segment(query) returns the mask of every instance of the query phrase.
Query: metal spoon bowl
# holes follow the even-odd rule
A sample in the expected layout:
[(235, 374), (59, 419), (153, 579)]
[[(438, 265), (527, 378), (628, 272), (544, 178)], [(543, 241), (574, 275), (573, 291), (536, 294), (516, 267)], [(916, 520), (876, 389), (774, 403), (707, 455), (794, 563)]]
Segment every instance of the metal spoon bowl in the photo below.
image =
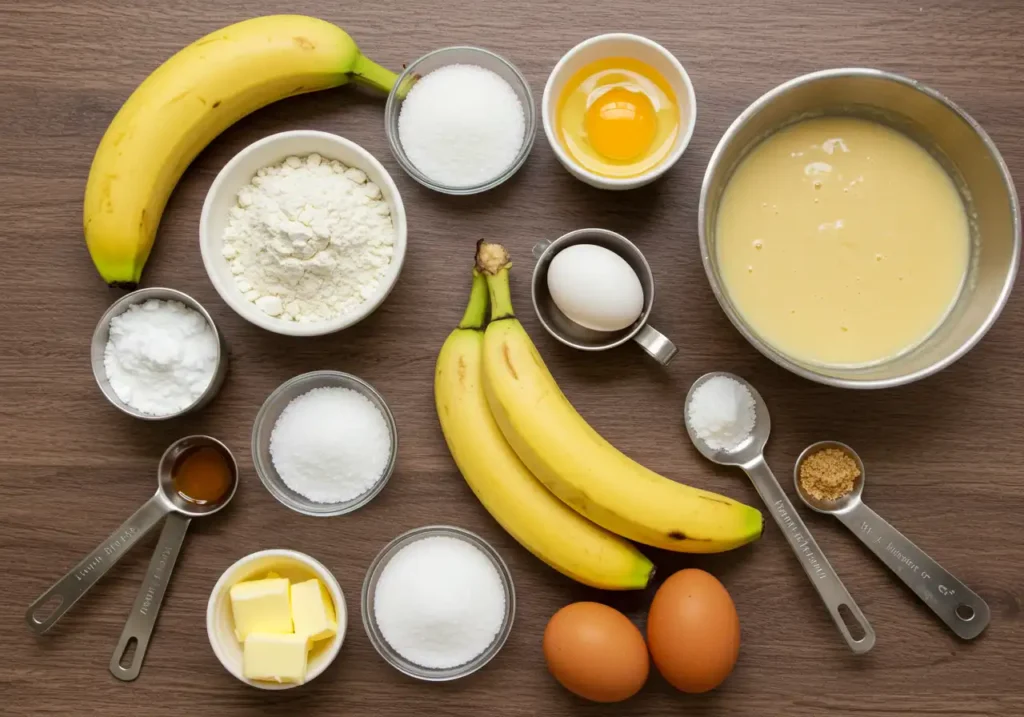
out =
[[(698, 378), (687, 393), (684, 405), (684, 421), (688, 433), (697, 450), (711, 461), (721, 465), (740, 467), (746, 472), (792, 548), (806, 574), (824, 602), (833, 620), (853, 652), (861, 654), (870, 650), (875, 642), (875, 634), (870, 624), (818, 546), (764, 459), (764, 449), (770, 432), (771, 422), (765, 401), (756, 389), (739, 376), (725, 372), (712, 372)], [(695, 392), (705, 381), (718, 376), (733, 379), (747, 388), (753, 397), (755, 406), (755, 422), (750, 436), (732, 450), (716, 450), (707, 445), (690, 425), (689, 414), (690, 403)], [(859, 635), (853, 634), (851, 627), (858, 628)]]
[[(862, 496), (866, 473), (863, 461), (849, 445), (834, 441), (822, 441), (808, 446), (799, 456), (794, 466), (794, 482), (798, 495), (807, 506), (820, 513), (834, 515), (845, 525), (888, 567), (958, 636), (966, 640), (974, 639), (984, 631), (990, 621), (990, 609), (983, 599), (940, 565), (862, 501)], [(843, 451), (856, 462), (860, 472), (850, 493), (835, 501), (819, 500), (807, 493), (800, 479), (800, 470), (807, 457), (827, 448), (836, 448)]]

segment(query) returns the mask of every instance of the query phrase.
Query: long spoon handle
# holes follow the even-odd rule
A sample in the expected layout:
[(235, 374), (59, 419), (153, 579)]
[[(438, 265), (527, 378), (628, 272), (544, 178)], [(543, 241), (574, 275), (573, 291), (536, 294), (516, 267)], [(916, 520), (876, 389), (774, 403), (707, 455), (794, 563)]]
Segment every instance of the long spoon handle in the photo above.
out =
[(990, 609), (983, 599), (940, 565), (868, 506), (858, 501), (851, 510), (836, 514), (839, 519), (888, 567), (959, 637), (966, 640), (974, 639), (984, 631), (990, 621)]
[[(165, 593), (191, 521), (189, 517), (172, 511), (167, 517), (146, 574), (109, 664), (110, 673), (122, 681), (134, 681), (139, 675)], [(130, 650), (134, 640), (134, 651)]]
[(153, 528), (168, 511), (170, 507), (158, 493), (145, 503), (102, 543), (62, 578), (32, 603), (26, 613), (26, 622), (34, 632), (41, 634), (48, 630), (140, 539)]
[[(866, 653), (874, 646), (875, 640), (874, 630), (826, 558), (763, 458), (759, 458), (743, 467), (786, 538), (811, 582), (820, 595), (835, 623), (853, 652), (859, 654)], [(864, 634), (855, 638), (848, 624), (856, 624)]]

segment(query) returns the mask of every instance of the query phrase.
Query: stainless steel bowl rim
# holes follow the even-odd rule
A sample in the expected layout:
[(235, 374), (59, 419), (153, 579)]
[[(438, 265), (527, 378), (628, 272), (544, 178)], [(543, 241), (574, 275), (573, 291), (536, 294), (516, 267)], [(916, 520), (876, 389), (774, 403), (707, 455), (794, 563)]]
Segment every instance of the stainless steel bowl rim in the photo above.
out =
[[(387, 97), (384, 116), (387, 139), (394, 158), (405, 172), (421, 185), (440, 193), (458, 196), (477, 194), (494, 188), (504, 183), (521, 169), (532, 149), (536, 136), (536, 108), (532, 90), (526, 78), (514, 64), (502, 55), (481, 47), (466, 45), (454, 45), (433, 50), (409, 63), (400, 74)], [(406, 82), (414, 73), (419, 64), (433, 57), (453, 51), (477, 52), (488, 55), (508, 67), (526, 90), (527, 106), (523, 107), (525, 123), (523, 143), (513, 163), (494, 179), (475, 185), (454, 187), (435, 182), (420, 171), (409, 161), (403, 158), (404, 152), (396, 132), (390, 131), (390, 118), (400, 111), (395, 105), (397, 96)]]
[[(159, 416), (144, 413), (133, 408), (119, 399), (115, 400), (104, 389), (101, 379), (101, 374), (105, 377), (105, 366), (96, 364), (90, 356), (94, 378), (104, 397), (114, 406), (127, 415), (147, 421), (164, 421), (182, 416), (207, 403), (220, 388), (224, 372), (223, 362), (226, 358), (224, 340), (211, 316), (204, 306), (195, 298), (181, 291), (167, 287), (148, 287), (137, 289), (115, 300), (102, 315), (94, 329), (90, 346), (96, 342), (102, 330), (109, 329), (110, 322), (114, 317), (126, 312), (129, 306), (140, 303), (151, 298), (163, 300), (176, 300), (200, 314), (210, 328), (216, 341), (217, 350), (215, 371), (207, 388), (187, 407), (177, 412)], [(155, 294), (172, 295), (170, 299)]]
[[(746, 108), (732, 123), (720, 139), (708, 163), (702, 184), (698, 212), (699, 247), (705, 272), (717, 301), (730, 321), (749, 343), (765, 356), (785, 369), (812, 381), (842, 388), (879, 389), (908, 384), (934, 374), (955, 362), (976, 345), (992, 326), (1005, 306), (1017, 275), (1021, 248), (1021, 213), (1019, 201), (1008, 166), (989, 135), (969, 114), (943, 94), (917, 81), (899, 74), (868, 68), (849, 67), (823, 70), (802, 75), (781, 84), (765, 93)], [(995, 305), (981, 325), (958, 349), (923, 369), (901, 376), (885, 379), (853, 380), (822, 375), (810, 370), (776, 351), (770, 351), (766, 342), (751, 332), (731, 309), (723, 287), (715, 280), (705, 230), (708, 192), (722, 156), (733, 139), (749, 121), (774, 100), (794, 87), (822, 79), (845, 76), (871, 77), (897, 82), (921, 92), (945, 105), (965, 121), (980, 138), (999, 167), (1006, 184), (1012, 207), (1014, 242), (1013, 259)]]

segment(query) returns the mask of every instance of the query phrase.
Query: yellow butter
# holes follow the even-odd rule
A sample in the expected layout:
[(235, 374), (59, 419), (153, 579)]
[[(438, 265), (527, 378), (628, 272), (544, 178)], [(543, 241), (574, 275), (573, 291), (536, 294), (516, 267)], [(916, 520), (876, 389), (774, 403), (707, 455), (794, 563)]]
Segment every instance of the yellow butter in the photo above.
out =
[(289, 633), (293, 632), (289, 585), (287, 578), (271, 578), (267, 579), (240, 582), (231, 588), (230, 595), (236, 638), (243, 643), (249, 634), (256, 632), (267, 633)]
[(305, 635), (312, 641), (324, 639), (334, 636), (337, 631), (336, 613), (331, 596), (319, 579), (314, 578), (309, 580), (291, 585), (291, 607), (294, 630), (297, 635)]
[(302, 635), (259, 632), (252, 632), (245, 638), (243, 652), (243, 674), (247, 679), (285, 683), (303, 683), (306, 675), (308, 650), (306, 638)]

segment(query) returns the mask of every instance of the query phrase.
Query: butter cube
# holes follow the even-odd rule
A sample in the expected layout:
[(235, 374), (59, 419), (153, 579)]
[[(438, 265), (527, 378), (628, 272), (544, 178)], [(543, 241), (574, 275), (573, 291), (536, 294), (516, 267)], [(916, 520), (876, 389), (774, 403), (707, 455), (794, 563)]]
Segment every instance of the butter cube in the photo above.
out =
[(327, 589), (319, 579), (315, 578), (291, 585), (291, 608), (295, 634), (307, 636), (311, 642), (335, 636), (337, 629), (336, 614), (332, 599)]
[(300, 684), (304, 682), (307, 666), (307, 639), (303, 635), (257, 632), (251, 632), (244, 641), (243, 658), (243, 674), (247, 679)]
[(254, 632), (273, 633), (293, 633), (289, 589), (289, 582), (285, 577), (240, 582), (231, 588), (230, 594), (236, 638), (243, 643), (249, 634)]

